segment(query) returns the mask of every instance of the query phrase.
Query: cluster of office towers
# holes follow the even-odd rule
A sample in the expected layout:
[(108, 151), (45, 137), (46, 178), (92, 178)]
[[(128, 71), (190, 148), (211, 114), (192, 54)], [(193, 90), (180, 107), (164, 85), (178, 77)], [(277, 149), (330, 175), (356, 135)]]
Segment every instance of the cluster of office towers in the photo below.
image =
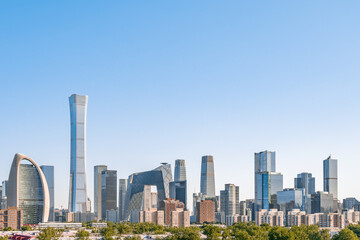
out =
[[(171, 165), (163, 162), (159, 167), (149, 171), (131, 174), (127, 179), (118, 179), (116, 170), (109, 170), (106, 165), (98, 165), (94, 167), (94, 209), (91, 211), (91, 202), (88, 197), (86, 175), (86, 117), (88, 97), (74, 94), (69, 97), (71, 126), (70, 182), (68, 211), (74, 213), (90, 214), (94, 211), (94, 218), (112, 221), (130, 220), (147, 206), (158, 207), (159, 203), (170, 198), (182, 202), (187, 210), (187, 185), (185, 160), (179, 159), (175, 161), (174, 181), (172, 177)], [(200, 193), (193, 193), (193, 221), (196, 221), (196, 213), (205, 211), (199, 209), (202, 201), (210, 201), (214, 204), (204, 203), (212, 213), (208, 219), (222, 223), (227, 216), (246, 215), (254, 220), (255, 212), (277, 208), (284, 211), (297, 208), (309, 213), (337, 211), (338, 201), (337, 161), (330, 157), (323, 161), (324, 179), (324, 192), (315, 192), (315, 179), (311, 173), (299, 173), (294, 182), (294, 188), (288, 189), (283, 189), (283, 174), (276, 172), (276, 161), (275, 152), (265, 151), (264, 152), (255, 153), (255, 192), (255, 199), (239, 202), (239, 187), (232, 184), (226, 184), (224, 190), (220, 191), (220, 196), (216, 196), (215, 183), (214, 160), (212, 156), (202, 156), (201, 163)], [(38, 166), (31, 158), (17, 153), (14, 159), (8, 181), (4, 181), (1, 189), (2, 193), (1, 208), (3, 209), (9, 206), (23, 208), (24, 216), (24, 224), (32, 224), (40, 222), (54, 221), (54, 166)], [(23, 160), (28, 160), (31, 164), (19, 164)]]

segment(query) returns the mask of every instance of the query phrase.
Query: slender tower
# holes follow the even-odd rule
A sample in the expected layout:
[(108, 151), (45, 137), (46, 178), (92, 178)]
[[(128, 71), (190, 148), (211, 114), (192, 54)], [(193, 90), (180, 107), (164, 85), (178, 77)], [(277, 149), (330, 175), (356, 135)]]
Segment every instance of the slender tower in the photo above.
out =
[(203, 156), (202, 158), (201, 171), (201, 185), (200, 187), (201, 193), (209, 197), (215, 197), (215, 182), (214, 169), (214, 165), (213, 156)]
[(102, 196), (102, 192), (101, 188), (102, 186), (101, 177), (102, 171), (108, 170), (106, 165), (97, 165), (95, 166), (94, 167), (94, 208), (95, 218), (96, 216), (98, 220), (101, 220), (102, 218), (102, 212), (101, 208), (102, 206), (102, 202), (101, 198)]
[(88, 209), (88, 203), (86, 177), (86, 116), (87, 108), (88, 96), (83, 96), (74, 94), (69, 97), (70, 110), (71, 126), (71, 146), (70, 169), (70, 180), (69, 207), (69, 211), (74, 212), (80, 212), (85, 213)]
[(330, 155), (326, 160), (323, 161), (323, 182), (324, 192), (329, 192), (327, 193), (333, 194), (334, 199), (338, 199), (338, 162), (336, 159), (332, 159)]
[(186, 179), (186, 173), (185, 160), (180, 159), (176, 159), (178, 160), (175, 160), (175, 166), (174, 181), (185, 181)]

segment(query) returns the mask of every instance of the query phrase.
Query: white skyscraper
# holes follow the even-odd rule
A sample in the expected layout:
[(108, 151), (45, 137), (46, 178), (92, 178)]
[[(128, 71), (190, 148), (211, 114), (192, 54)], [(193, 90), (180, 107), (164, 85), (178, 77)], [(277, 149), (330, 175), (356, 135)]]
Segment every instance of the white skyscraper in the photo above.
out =
[(70, 173), (70, 180), (69, 203), (69, 211), (74, 212), (80, 212), (85, 213), (89, 209), (88, 206), (87, 188), (86, 177), (86, 116), (87, 110), (88, 96), (83, 96), (74, 94), (69, 97), (70, 110), (71, 126), (71, 150)]

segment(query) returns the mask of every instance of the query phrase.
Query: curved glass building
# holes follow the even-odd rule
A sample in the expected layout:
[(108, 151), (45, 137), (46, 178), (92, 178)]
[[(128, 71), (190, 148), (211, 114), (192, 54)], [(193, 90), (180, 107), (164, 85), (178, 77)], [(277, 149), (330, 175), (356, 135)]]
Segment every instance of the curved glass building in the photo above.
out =
[[(8, 207), (17, 207), (23, 210), (23, 224), (37, 224), (41, 222), (47, 222), (49, 217), (50, 203), (49, 188), (45, 176), (37, 163), (27, 156), (17, 153), (14, 158), (11, 168), (8, 183)], [(22, 159), (30, 162), (30, 164), (21, 164)]]
[(128, 181), (128, 186), (125, 198), (125, 220), (130, 220), (130, 216), (134, 211), (142, 211), (142, 205), (145, 185), (151, 185), (157, 187), (157, 202), (165, 200), (169, 197), (169, 184), (172, 180), (171, 165), (164, 163), (156, 169), (150, 171), (135, 173), (129, 176)]

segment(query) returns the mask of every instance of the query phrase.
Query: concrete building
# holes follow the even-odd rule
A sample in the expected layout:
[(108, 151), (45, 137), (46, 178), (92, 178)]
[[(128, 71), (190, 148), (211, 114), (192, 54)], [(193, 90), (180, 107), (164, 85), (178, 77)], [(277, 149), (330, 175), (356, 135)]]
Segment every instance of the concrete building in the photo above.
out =
[(54, 201), (55, 197), (54, 184), (54, 166), (42, 165), (40, 167), (44, 174), (49, 188), (50, 205), (49, 216), (48, 221), (55, 221), (55, 216), (54, 211), (55, 207)]
[[(125, 220), (130, 220), (132, 216), (138, 217), (138, 212), (142, 210), (143, 193), (145, 185), (149, 185), (156, 186), (157, 192), (158, 202), (160, 202), (168, 198), (169, 198), (169, 184), (172, 180), (172, 175), (171, 168), (170, 164), (164, 163), (159, 167), (153, 170), (139, 173), (135, 173), (129, 176), (128, 181), (128, 188), (126, 193), (125, 206)], [(133, 210), (135, 215), (132, 214)]]
[(9, 227), (16, 230), (16, 229), (20, 229), (23, 225), (23, 211), (20, 209), (16, 207), (9, 207), (8, 209), (4, 209), (0, 210), (0, 229), (8, 228)]
[(164, 224), (164, 211), (158, 211), (157, 209), (153, 208), (150, 209), (142, 211), (139, 212), (139, 222), (143, 222), (154, 223), (157, 225), (159, 225), (163, 226)]
[(127, 179), (119, 179), (119, 202), (118, 206), (119, 212), (118, 217), (119, 215), (119, 220), (124, 220), (125, 216), (125, 200), (127, 188)]
[[(177, 200), (168, 198), (169, 199), (164, 200), (159, 202), (158, 210), (160, 210), (164, 211), (165, 217), (165, 224), (168, 225), (172, 225), (172, 219), (171, 221), (172, 215), (170, 214), (174, 211), (178, 211), (176, 210), (179, 209), (184, 212), (185, 204)], [(189, 220), (190, 222), (190, 219)]]
[(101, 186), (101, 175), (102, 171), (108, 170), (106, 165), (97, 165), (95, 166), (94, 167), (94, 209), (95, 217), (99, 220), (103, 219), (102, 218), (102, 209), (101, 211), (102, 203), (101, 199), (102, 193)]
[(107, 212), (112, 210), (116, 212), (117, 212), (117, 171), (115, 170), (105, 170), (101, 172), (101, 201), (102, 218), (103, 220), (107, 220), (106, 218)]
[(210, 200), (203, 200), (201, 201), (196, 203), (196, 222), (201, 224), (204, 223), (214, 223), (215, 221), (215, 205), (214, 201)]
[(261, 209), (265, 209), (268, 210), (276, 207), (276, 193), (283, 190), (283, 178), (282, 174), (276, 172), (276, 167), (275, 152), (267, 151), (262, 151), (264, 152), (255, 153), (254, 161), (255, 175), (255, 201), (254, 210), (255, 212)]
[(215, 190), (215, 182), (214, 167), (214, 163), (213, 156), (208, 155), (202, 157), (201, 172), (200, 192), (204, 195), (210, 197), (216, 197)]
[(227, 216), (234, 216), (232, 215), (240, 214), (240, 210), (239, 191), (239, 186), (235, 186), (234, 184), (225, 184), (225, 190), (220, 191), (220, 211), (224, 212), (226, 217)]
[(287, 212), (286, 221), (286, 225), (289, 227), (296, 225), (297, 226), (305, 225), (306, 223), (306, 212), (299, 209), (292, 209), (292, 210)]
[(276, 210), (278, 209), (270, 209), (268, 212), (266, 209), (262, 209), (256, 212), (256, 219), (255, 221), (257, 225), (260, 225), (266, 223), (270, 225), (271, 226), (284, 226), (284, 213), (281, 211)]
[(184, 211), (184, 209), (178, 208), (177, 208), (173, 211), (171, 211), (171, 222), (170, 226), (175, 227), (189, 227), (190, 225), (190, 212), (188, 211)]
[(333, 198), (337, 200), (338, 198), (338, 165), (337, 160), (333, 159), (332, 160), (330, 155), (326, 160), (323, 161), (323, 173), (324, 183), (323, 181), (324, 187), (324, 192), (328, 192), (328, 193), (333, 195)]
[(86, 172), (86, 114), (87, 110), (88, 96), (83, 96), (74, 94), (69, 97), (70, 112), (71, 126), (71, 146), (70, 169), (69, 206), (69, 212), (78, 212), (85, 213), (90, 210), (89, 201), (88, 203)]
[(353, 210), (355, 209), (348, 209), (343, 212), (344, 216), (345, 222), (346, 225), (353, 224), (358, 224), (360, 221), (360, 212), (358, 211)]
[(193, 210), (192, 215), (195, 216), (196, 216), (196, 208), (197, 202), (200, 202), (206, 199), (206, 197), (201, 193), (195, 194), (197, 193), (193, 193)]
[[(7, 200), (8, 204), (8, 208), (13, 207), (19, 208), (23, 210), (23, 224), (37, 224), (40, 222), (47, 222), (48, 220), (50, 208), (50, 203), (49, 188), (44, 174), (38, 164), (30, 158), (24, 155), (17, 153), (14, 158), (9, 175), (8, 185), (8, 196)], [(20, 164), (22, 160), (27, 160), (32, 164)]]
[(158, 200), (157, 196), (157, 192), (151, 192), (151, 207), (153, 208), (157, 208), (158, 203), (157, 205), (157, 198)]

